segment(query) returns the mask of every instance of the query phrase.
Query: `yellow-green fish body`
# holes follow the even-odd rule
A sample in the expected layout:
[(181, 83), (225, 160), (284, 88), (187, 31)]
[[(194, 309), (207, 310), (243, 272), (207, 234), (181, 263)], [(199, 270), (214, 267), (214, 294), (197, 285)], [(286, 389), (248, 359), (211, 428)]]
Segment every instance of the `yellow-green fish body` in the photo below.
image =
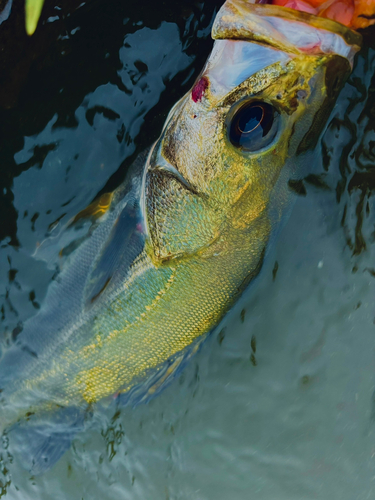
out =
[(259, 270), (271, 238), (290, 200), (289, 179), (310, 166), (311, 155), (344, 80), (350, 71), (353, 58), (360, 42), (359, 36), (334, 22), (268, 5), (253, 5), (241, 0), (228, 0), (219, 13), (213, 27), (214, 49), (194, 88), (178, 102), (170, 113), (160, 138), (151, 150), (142, 168), (136, 169), (130, 179), (105, 201), (110, 207), (100, 211), (96, 229), (69, 257), (56, 281), (52, 283), (42, 310), (27, 322), (0, 363), (0, 380), (3, 428), (21, 422), (26, 414), (31, 421), (38, 416), (68, 408), (83, 410), (114, 394), (126, 394), (152, 376), (156, 383), (144, 385), (147, 395), (156, 390), (181, 363), (185, 352), (215, 327)]

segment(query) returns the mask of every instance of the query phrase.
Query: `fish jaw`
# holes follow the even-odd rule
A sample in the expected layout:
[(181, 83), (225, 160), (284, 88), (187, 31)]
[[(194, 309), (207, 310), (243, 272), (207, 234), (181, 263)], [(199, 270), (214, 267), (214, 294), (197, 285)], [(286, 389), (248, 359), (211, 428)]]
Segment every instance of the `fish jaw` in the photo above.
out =
[(337, 22), (308, 13), (275, 5), (261, 4), (256, 4), (246, 0), (227, 0), (217, 14), (212, 29), (212, 38), (217, 39), (227, 39), (246, 40), (267, 45), (296, 54), (302, 53), (319, 55), (326, 54), (335, 54), (347, 58), (352, 68), (355, 55), (361, 47), (362, 36), (358, 33)]

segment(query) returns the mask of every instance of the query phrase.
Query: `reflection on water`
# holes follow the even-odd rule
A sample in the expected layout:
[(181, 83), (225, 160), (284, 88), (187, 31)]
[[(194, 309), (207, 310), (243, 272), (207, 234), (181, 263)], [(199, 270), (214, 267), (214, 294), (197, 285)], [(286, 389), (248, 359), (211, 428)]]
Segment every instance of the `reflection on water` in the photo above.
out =
[[(103, 5), (97, 2), (82, 8), (68, 19), (63, 14), (57, 21), (47, 23), (29, 42), (19, 35), (19, 44), (24, 46), (24, 59), (33, 61), (27, 73), (10, 65), (10, 72), (23, 85), (15, 97), (6, 86), (7, 80), (0, 83), (0, 95), (9, 97), (0, 111), (1, 160), (0, 181), (1, 188), (0, 209), (3, 215), (0, 227), (0, 238), (4, 250), (0, 257), (0, 279), (5, 289), (6, 299), (2, 312), (6, 330), (13, 328), (16, 315), (19, 321), (33, 314), (33, 307), (27, 299), (31, 288), (37, 300), (41, 301), (54, 271), (30, 257), (46, 237), (59, 233), (60, 228), (99, 194), (110, 191), (120, 184), (129, 165), (137, 155), (156, 140), (169, 109), (190, 87), (204, 63), (211, 46), (210, 26), (217, 7), (210, 5), (167, 2), (163, 9), (156, 9), (153, 2), (129, 5), (113, 1)], [(7, 273), (13, 268), (22, 273), (22, 289), (7, 281)], [(18, 58), (19, 47), (4, 41), (4, 45)], [(8, 21), (18, 34), (16, 9)], [(43, 35), (46, 43), (53, 35), (57, 38), (51, 46), (40, 48)], [(3, 66), (9, 61), (3, 54)]]
[[(250, 493), (259, 499), (371, 498), (375, 497), (374, 378), (375, 289), (374, 227), (375, 153), (375, 50), (367, 45), (358, 58), (356, 67), (341, 95), (321, 144), (321, 159), (306, 178), (293, 179), (291, 186), (299, 195), (294, 210), (256, 284), (215, 333), (177, 381), (150, 404), (121, 410), (104, 408), (94, 416), (95, 426), (75, 439), (73, 447), (51, 472), (33, 479), (13, 461), (5, 435), (0, 465), (0, 496), (7, 498), (53, 498), (210, 499), (248, 498)], [(90, 2), (76, 10), (80, 3), (68, 2), (59, 10), (50, 5), (44, 15), (45, 24), (28, 47), (19, 28), (20, 16), (16, 0), (9, 19), (0, 26), (6, 36), (12, 25), (19, 37), (13, 47), (7, 40), (0, 64), (9, 68), (8, 80), (0, 80), (1, 97), (0, 242), (0, 311), (3, 348), (10, 340), (12, 330), (38, 310), (59, 264), (58, 249), (52, 244), (64, 225), (98, 196), (118, 186), (135, 156), (156, 139), (170, 107), (192, 84), (210, 51), (209, 27), (220, 2), (166, 2), (156, 7), (154, 2)], [(40, 245), (48, 237), (48, 263)]]

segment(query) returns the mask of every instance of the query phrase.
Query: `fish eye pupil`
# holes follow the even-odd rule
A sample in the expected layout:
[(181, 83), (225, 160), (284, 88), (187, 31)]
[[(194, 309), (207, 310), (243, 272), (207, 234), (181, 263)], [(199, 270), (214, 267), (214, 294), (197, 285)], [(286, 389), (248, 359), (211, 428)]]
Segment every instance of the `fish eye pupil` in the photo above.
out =
[(267, 145), (272, 141), (276, 134), (277, 129), (274, 125), (275, 118), (277, 114), (274, 110), (273, 106), (267, 103), (259, 101), (251, 101), (235, 107), (233, 112), (229, 114), (229, 122), (227, 126), (230, 140), (233, 145), (241, 149), (249, 151), (256, 151)]
[(243, 112), (242, 112), (238, 118), (238, 129), (242, 134), (246, 134), (250, 133), (262, 124), (264, 117), (264, 109), (259, 105), (250, 106)]

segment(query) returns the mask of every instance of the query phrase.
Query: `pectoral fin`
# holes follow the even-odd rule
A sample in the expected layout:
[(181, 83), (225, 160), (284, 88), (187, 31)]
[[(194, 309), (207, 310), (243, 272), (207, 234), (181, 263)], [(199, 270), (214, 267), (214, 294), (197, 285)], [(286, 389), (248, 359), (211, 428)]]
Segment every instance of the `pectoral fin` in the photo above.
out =
[(144, 246), (144, 234), (141, 214), (137, 201), (129, 201), (125, 206), (119, 215), (110, 233), (106, 243), (101, 253), (95, 263), (87, 281), (86, 290), (86, 306), (89, 306), (96, 301), (111, 282), (116, 271), (118, 271), (122, 274), (128, 270), (136, 258), (140, 253)]
[(173, 382), (173, 380), (179, 376), (188, 364), (191, 359), (195, 356), (209, 335), (203, 335), (177, 355), (169, 359), (157, 368), (155, 372), (150, 375), (150, 377), (143, 382), (135, 386), (129, 392), (119, 392), (116, 397), (116, 402), (119, 407), (134, 406), (143, 403), (147, 403), (161, 392)]
[(44, 240), (39, 243), (35, 251), (34, 256), (39, 259), (47, 261), (50, 264), (54, 264), (61, 267), (62, 262), (62, 258), (66, 257), (79, 247), (92, 233), (93, 231), (104, 218), (102, 217), (111, 209), (113, 198), (115, 193), (105, 193), (95, 200), (73, 217), (69, 222), (65, 223), (63, 221), (66, 214), (62, 214), (49, 226), (47, 236)]
[(70, 226), (75, 224), (79, 221), (83, 219), (87, 219), (89, 218), (95, 220), (99, 218), (103, 215), (109, 210), (113, 196), (113, 193), (105, 193), (91, 203), (84, 209), (79, 212), (73, 219), (69, 225)]

